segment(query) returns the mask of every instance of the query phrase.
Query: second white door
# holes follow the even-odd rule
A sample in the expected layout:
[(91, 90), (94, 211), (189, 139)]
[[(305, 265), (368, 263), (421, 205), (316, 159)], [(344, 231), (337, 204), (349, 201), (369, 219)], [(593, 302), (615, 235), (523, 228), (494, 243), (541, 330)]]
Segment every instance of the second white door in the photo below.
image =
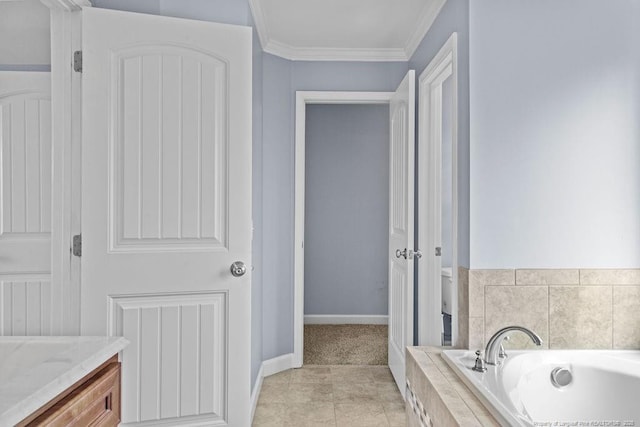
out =
[(410, 70), (401, 83), (390, 101), (390, 202), (389, 217), (389, 309), (388, 354), (389, 366), (398, 387), (403, 395), (405, 390), (405, 347), (413, 344), (413, 306), (414, 278), (413, 274), (414, 258), (413, 254), (414, 244), (414, 174), (415, 72)]
[(0, 167), (0, 336), (11, 335), (54, 335), (60, 333), (62, 305), (60, 289), (52, 289), (51, 270), (51, 108), (50, 72), (0, 72), (0, 138), (1, 144)]

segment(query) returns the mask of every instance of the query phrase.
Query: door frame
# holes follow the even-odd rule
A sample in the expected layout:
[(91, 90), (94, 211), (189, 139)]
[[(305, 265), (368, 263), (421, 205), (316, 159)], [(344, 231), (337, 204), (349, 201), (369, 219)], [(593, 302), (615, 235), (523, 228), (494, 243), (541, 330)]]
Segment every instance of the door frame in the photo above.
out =
[(305, 221), (305, 157), (306, 135), (306, 105), (311, 104), (349, 104), (364, 105), (389, 104), (394, 92), (325, 91), (296, 91), (295, 138), (295, 158), (294, 221), (294, 340), (293, 367), (301, 367), (303, 363), (304, 315), (304, 243)]
[(89, 0), (40, 0), (50, 10), (51, 64), (52, 168), (51, 285), (54, 293), (53, 302), (60, 310), (60, 314), (53, 319), (52, 330), (57, 335), (80, 335), (80, 258), (72, 255), (71, 251), (73, 235), (80, 234), (81, 178), (81, 89), (81, 73), (73, 71), (73, 52), (82, 49), (82, 9), (92, 6)]
[(455, 346), (458, 339), (458, 269), (459, 265), (458, 254), (458, 86), (457, 33), (454, 31), (419, 77), (418, 86), (418, 167), (418, 240), (425, 257), (426, 265), (418, 270), (418, 345), (441, 345), (441, 327), (442, 323), (441, 306), (441, 269), (436, 268), (440, 263), (435, 254), (435, 247), (441, 245), (441, 200), (435, 200), (441, 196), (442, 176), (441, 157), (442, 135), (442, 77), (450, 67), (453, 94), (451, 123), (452, 141), (452, 323), (452, 332), (451, 343)]

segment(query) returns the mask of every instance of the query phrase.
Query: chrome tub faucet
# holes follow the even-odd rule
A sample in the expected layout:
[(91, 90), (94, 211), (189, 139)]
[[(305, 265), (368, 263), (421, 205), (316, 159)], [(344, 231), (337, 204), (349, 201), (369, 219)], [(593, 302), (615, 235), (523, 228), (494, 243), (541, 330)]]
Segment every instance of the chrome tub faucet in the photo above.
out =
[(499, 357), (507, 357), (501, 345), (510, 332), (517, 331), (523, 332), (529, 336), (534, 343), (539, 347), (542, 343), (542, 339), (534, 332), (524, 327), (518, 326), (508, 326), (501, 329), (494, 334), (489, 340), (486, 346), (485, 353), (485, 363), (491, 365), (499, 365)]

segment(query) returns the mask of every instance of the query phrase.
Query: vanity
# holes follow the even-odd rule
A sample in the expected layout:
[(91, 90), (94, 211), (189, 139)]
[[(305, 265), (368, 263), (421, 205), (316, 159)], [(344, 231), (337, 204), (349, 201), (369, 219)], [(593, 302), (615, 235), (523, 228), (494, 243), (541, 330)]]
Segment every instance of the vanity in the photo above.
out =
[(121, 337), (41, 337), (0, 337), (0, 425), (34, 426), (39, 425), (63, 426), (73, 423), (80, 425), (115, 426), (120, 421), (120, 365), (118, 354), (129, 342)]

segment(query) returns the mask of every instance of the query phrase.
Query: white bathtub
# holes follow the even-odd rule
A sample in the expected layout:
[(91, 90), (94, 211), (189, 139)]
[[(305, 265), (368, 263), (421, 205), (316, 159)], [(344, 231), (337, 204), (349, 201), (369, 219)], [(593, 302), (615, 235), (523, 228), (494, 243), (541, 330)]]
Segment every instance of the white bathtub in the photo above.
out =
[[(509, 356), (501, 367), (487, 365), (487, 372), (479, 373), (471, 370), (475, 360), (475, 353), (465, 350), (448, 350), (443, 352), (444, 358), (502, 425), (511, 426), (640, 426), (640, 351), (558, 350), (509, 351)], [(550, 372), (559, 367), (568, 369), (572, 375), (572, 382), (564, 387), (557, 387), (552, 384)]]

